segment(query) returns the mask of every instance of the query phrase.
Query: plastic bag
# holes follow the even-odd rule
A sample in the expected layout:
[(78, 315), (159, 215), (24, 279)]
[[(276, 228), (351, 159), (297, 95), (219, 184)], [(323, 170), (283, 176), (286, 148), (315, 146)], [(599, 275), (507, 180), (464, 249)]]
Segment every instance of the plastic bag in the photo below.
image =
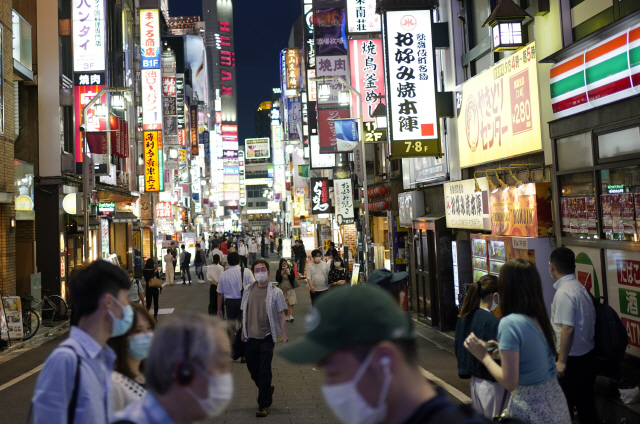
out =
[(619, 389), (621, 399), (625, 405), (626, 404), (636, 403), (640, 402), (640, 390), (638, 386), (628, 389)]

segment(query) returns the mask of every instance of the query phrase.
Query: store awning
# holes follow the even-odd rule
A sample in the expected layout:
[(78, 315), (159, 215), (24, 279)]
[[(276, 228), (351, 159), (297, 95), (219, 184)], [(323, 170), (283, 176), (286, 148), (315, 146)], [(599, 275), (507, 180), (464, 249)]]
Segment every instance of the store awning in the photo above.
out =
[[(77, 216), (72, 216), (72, 219), (76, 222), (77, 226), (77, 231), (84, 231), (84, 216), (80, 216), (76, 215)], [(89, 230), (98, 230), (100, 227), (100, 220), (99, 220), (94, 217), (89, 217)]]
[(139, 221), (138, 217), (133, 214), (134, 213), (128, 212), (124, 212), (116, 211), (113, 217), (112, 216), (112, 221), (115, 223), (124, 223), (135, 222)]

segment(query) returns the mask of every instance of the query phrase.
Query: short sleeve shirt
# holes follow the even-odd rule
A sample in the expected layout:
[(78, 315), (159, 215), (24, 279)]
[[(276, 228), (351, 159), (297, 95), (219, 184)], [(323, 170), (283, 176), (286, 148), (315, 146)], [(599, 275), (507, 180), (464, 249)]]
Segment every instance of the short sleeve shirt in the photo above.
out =
[(594, 335), (595, 337), (595, 308), (586, 288), (577, 280), (574, 274), (563, 277), (554, 284), (554, 288), (557, 290), (554, 296), (551, 308), (551, 320), (556, 336), (556, 349), (559, 350), (561, 338), (561, 333), (562, 325), (570, 326), (574, 328), (574, 340), (569, 355), (572, 356), (581, 356), (586, 354), (593, 350), (595, 346)]
[(541, 384), (556, 376), (555, 359), (543, 333), (538, 327), (533, 319), (523, 314), (510, 314), (501, 319), (498, 329), (498, 341), (500, 350), (513, 351), (518, 351), (520, 355), (519, 362), (519, 376), (518, 385), (525, 386), (531, 386)]

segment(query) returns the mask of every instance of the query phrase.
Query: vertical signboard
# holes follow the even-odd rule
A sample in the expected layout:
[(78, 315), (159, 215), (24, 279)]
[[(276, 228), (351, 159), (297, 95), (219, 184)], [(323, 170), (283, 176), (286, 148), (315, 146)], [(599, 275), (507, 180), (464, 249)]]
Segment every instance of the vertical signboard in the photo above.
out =
[(388, 86), (387, 90), (389, 101), (388, 109), (389, 131), (391, 138), (391, 152), (393, 157), (428, 156), (440, 155), (440, 148), (435, 98), (435, 80), (431, 25), (431, 10), (414, 10), (412, 11), (390, 11), (386, 13), (385, 43), (388, 62), (387, 66)]
[(336, 153), (340, 151), (338, 146), (335, 123), (334, 120), (345, 119), (350, 118), (350, 111), (349, 107), (318, 107), (318, 121), (319, 125), (318, 130), (320, 142), (320, 153)]
[(246, 192), (245, 175), (245, 156), (244, 151), (240, 150), (238, 152), (239, 178), (239, 184), (240, 188), (239, 192), (240, 196), (239, 203), (240, 206), (246, 206), (247, 200)]
[(281, 125), (277, 124), (278, 125), (272, 125), (272, 135), (274, 156), (273, 159), (273, 164), (277, 166), (284, 165), (284, 153), (283, 133)]
[(354, 223), (353, 195), (352, 190), (351, 179), (338, 179), (333, 182), (334, 189), (335, 207), (336, 211), (335, 212), (337, 224), (341, 226)]
[(381, 22), (380, 15), (376, 13), (376, 0), (347, 0), (347, 10), (348, 32), (352, 33), (381, 32)]
[(141, 53), (142, 69), (155, 69), (160, 68), (160, 51), (159, 16), (159, 9), (140, 9), (140, 19)]
[(344, 55), (347, 53), (346, 18), (344, 9), (340, 8), (331, 8), (329, 9), (320, 9), (314, 11), (314, 25), (316, 56), (327, 55)]
[[(104, 88), (104, 73), (76, 73), (74, 76), (74, 112), (76, 125), (75, 126), (75, 147), (76, 173), (81, 175), (82, 171), (81, 165), (83, 156), (83, 135), (79, 128), (83, 118), (82, 113), (84, 106)], [(100, 119), (95, 115), (96, 109), (92, 107), (87, 110), (87, 121), (85, 125), (88, 131), (96, 131), (100, 130)], [(103, 95), (100, 102), (106, 102), (106, 95)]]
[(74, 72), (93, 72), (105, 70), (106, 25), (105, 6), (105, 0), (72, 0), (73, 32)]
[(189, 105), (190, 119), (189, 118), (190, 125), (190, 134), (191, 152), (192, 156), (197, 156), (199, 153), (199, 148), (198, 144), (199, 140), (198, 135), (198, 105)]
[(292, 90), (290, 89), (296, 90), (301, 88), (301, 74), (300, 63), (299, 50), (297, 49), (290, 48), (285, 50), (286, 78), (286, 90)]
[[(330, 76), (338, 76), (345, 80), (348, 84), (350, 81), (350, 77), (348, 59), (348, 55), (340, 55), (338, 56), (318, 56), (317, 59), (316, 73), (317, 77)], [(328, 81), (331, 85), (331, 96), (327, 99), (318, 99), (318, 104), (338, 104), (338, 92), (344, 88), (341, 83), (337, 81)]]
[(141, 72), (142, 86), (142, 102), (143, 124), (143, 131), (162, 130), (162, 81), (160, 69), (143, 69)]
[[(363, 122), (374, 122), (373, 113), (380, 99), (384, 99), (385, 94), (383, 48), (381, 39), (366, 39), (364, 40), (350, 40), (350, 54), (351, 82), (354, 87), (361, 95), (363, 118)], [(352, 100), (353, 116), (357, 116), (357, 97), (353, 96)]]
[(322, 177), (320, 178), (311, 178), (311, 197), (312, 209), (311, 214), (316, 215), (326, 213), (331, 213), (329, 187), (329, 182), (328, 178)]
[(186, 122), (185, 118), (184, 95), (184, 74), (176, 74), (176, 101), (177, 123), (177, 128), (184, 131)]
[(145, 192), (158, 192), (164, 190), (163, 171), (162, 144), (162, 131), (145, 131), (143, 140), (144, 148), (144, 168)]

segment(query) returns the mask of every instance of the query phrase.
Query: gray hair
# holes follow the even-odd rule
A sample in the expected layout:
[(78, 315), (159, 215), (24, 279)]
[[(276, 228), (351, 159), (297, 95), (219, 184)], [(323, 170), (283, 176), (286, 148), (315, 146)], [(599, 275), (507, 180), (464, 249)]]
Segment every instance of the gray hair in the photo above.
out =
[[(166, 393), (172, 385), (176, 376), (177, 365), (186, 359), (202, 368), (206, 369), (217, 350), (220, 335), (226, 336), (224, 323), (218, 318), (203, 314), (182, 314), (174, 317), (169, 321), (158, 326), (155, 331), (148, 357), (145, 364), (145, 373), (147, 388), (154, 393), (161, 394)], [(188, 359), (186, 353), (187, 343), (188, 342)]]

